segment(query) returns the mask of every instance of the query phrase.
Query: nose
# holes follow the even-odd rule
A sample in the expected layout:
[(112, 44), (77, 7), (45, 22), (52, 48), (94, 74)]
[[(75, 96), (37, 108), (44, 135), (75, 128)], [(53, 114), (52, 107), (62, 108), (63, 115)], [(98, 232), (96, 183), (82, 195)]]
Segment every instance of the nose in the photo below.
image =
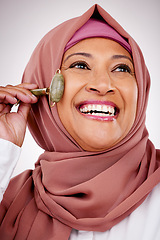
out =
[(99, 74), (95, 74), (92, 78), (87, 84), (86, 87), (86, 91), (93, 93), (95, 93), (99, 95), (103, 96), (107, 94), (114, 94), (115, 90), (115, 88), (113, 84), (113, 82), (109, 75), (106, 73), (101, 74), (103, 73)]

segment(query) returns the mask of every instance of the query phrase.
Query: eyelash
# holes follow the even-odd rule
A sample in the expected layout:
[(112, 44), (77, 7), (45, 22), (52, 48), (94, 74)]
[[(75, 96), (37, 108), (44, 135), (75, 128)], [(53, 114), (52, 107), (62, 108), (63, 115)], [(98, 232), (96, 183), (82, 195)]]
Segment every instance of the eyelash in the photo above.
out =
[(131, 69), (128, 65), (124, 64), (120, 64), (116, 66), (115, 66), (113, 70), (111, 71), (113, 72), (119, 70), (117, 69), (121, 69), (121, 70), (117, 72), (128, 72), (130, 75), (132, 73)]
[[(128, 65), (124, 64), (120, 64), (116, 66), (115, 66), (113, 70), (110, 72), (125, 72), (131, 74), (132, 74), (132, 70), (131, 69)], [(79, 62), (75, 62), (70, 65), (69, 68), (75, 68), (85, 70), (90, 70), (90, 68), (86, 62), (85, 62), (77, 61)], [(119, 71), (116, 70), (120, 69), (119, 70)]]
[[(85, 62), (76, 62), (72, 63), (69, 67), (70, 68), (72, 68), (85, 69), (90, 70), (90, 69), (87, 63)], [(79, 67), (78, 68), (78, 66), (79, 66)], [(83, 67), (84, 68), (82, 68), (82, 67)]]

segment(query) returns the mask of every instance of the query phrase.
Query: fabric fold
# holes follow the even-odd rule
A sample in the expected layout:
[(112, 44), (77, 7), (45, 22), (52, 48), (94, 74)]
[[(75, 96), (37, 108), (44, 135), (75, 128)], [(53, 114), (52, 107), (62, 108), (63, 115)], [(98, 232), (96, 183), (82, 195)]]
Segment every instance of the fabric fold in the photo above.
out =
[(134, 211), (145, 199), (152, 190), (160, 181), (160, 153), (148, 139), (148, 133), (145, 124), (146, 110), (150, 85), (150, 78), (144, 60), (142, 53), (137, 44), (132, 38), (106, 11), (96, 4), (80, 17), (74, 18), (63, 23), (58, 26), (45, 35), (36, 48), (32, 55), (23, 75), (23, 82), (29, 82), (36, 83), (40, 88), (49, 86), (52, 78), (57, 68), (60, 68), (64, 50), (67, 43), (76, 31), (91, 18), (103, 19), (119, 33), (131, 46), (139, 94), (138, 99), (137, 115), (132, 128), (125, 138), (112, 148), (102, 152), (88, 152), (83, 150), (69, 134), (63, 126), (59, 118), (56, 106), (50, 110), (47, 97), (43, 97), (39, 99), (38, 103), (33, 105), (29, 118), (29, 128), (35, 140), (45, 151), (39, 158), (33, 171), (28, 170), (13, 179), (10, 183), (0, 207), (0, 235), (2, 240), (7, 239), (37, 239), (41, 240), (45, 239), (64, 240), (68, 239), (72, 229), (91, 231), (107, 231)]

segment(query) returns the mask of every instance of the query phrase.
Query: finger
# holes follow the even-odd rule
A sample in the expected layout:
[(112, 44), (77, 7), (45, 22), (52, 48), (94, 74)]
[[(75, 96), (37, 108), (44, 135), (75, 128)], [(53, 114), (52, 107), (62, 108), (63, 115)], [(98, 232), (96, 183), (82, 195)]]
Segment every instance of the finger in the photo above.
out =
[(9, 85), (5, 87), (0, 87), (0, 98), (1, 102), (14, 104), (19, 100), (26, 103), (33, 103), (37, 102), (37, 98), (27, 89), (20, 87), (18, 87)]
[(21, 115), (24, 119), (27, 123), (27, 121), (28, 115), (30, 111), (31, 107), (31, 104), (21, 103), (18, 108), (18, 109), (17, 113)]
[(11, 105), (1, 104), (0, 105), (0, 116), (4, 114), (6, 114), (10, 112), (11, 110)]
[(7, 83), (6, 87), (19, 87), (23, 88), (30, 89), (38, 88), (37, 84), (33, 83), (21, 83), (16, 85), (8, 84)]
[(11, 93), (15, 91), (23, 92), (23, 93), (32, 97), (32, 94), (30, 90), (32, 89), (36, 89), (34, 88), (38, 85), (34, 84), (32, 84), (24, 83), (26, 84), (22, 83), (24, 84), (14, 85), (16, 86), (10, 85), (8, 85), (5, 87), (4, 88)]
[(23, 89), (24, 93), (25, 91), (27, 95), (28, 94), (32, 99), (34, 103), (36, 98), (37, 99), (36, 95), (34, 94), (30, 91), (27, 90), (31, 90), (36, 89), (38, 88), (37, 84), (29, 83), (22, 83), (16, 86), (17, 87), (20, 89)]
[(22, 88), (29, 89), (29, 90), (38, 88), (38, 85), (33, 83), (22, 83), (15, 86), (17, 87), (21, 87)]
[(13, 95), (5, 90), (3, 88), (3, 91), (1, 87), (0, 90), (0, 103), (9, 104), (15, 104), (17, 102), (17, 98)]

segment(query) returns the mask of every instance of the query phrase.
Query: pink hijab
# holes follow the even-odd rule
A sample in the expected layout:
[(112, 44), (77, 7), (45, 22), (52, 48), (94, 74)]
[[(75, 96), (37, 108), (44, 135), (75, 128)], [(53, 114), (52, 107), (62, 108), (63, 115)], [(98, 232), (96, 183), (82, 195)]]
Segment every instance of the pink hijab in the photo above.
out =
[(36, 82), (40, 88), (49, 86), (56, 69), (60, 67), (63, 54), (66, 44), (77, 30), (89, 20), (91, 16), (103, 19), (117, 31), (122, 36), (127, 39), (132, 49), (132, 53), (137, 81), (139, 94), (138, 99), (138, 106), (136, 119), (132, 128), (126, 137), (119, 143), (111, 149), (101, 152), (87, 152), (82, 150), (75, 141), (64, 128), (58, 116), (56, 107), (50, 109), (48, 102), (46, 97), (40, 98), (38, 104), (33, 105), (29, 119), (29, 127), (32, 134), (36, 141), (45, 151), (39, 158), (33, 171), (28, 170), (13, 179), (10, 183), (0, 207), (1, 216), (0, 217), (0, 233), (1, 239), (14, 239), (18, 240), (27, 239), (31, 240), (36, 239), (41, 240), (45, 239), (66, 240), (69, 238), (72, 228), (80, 230), (95, 231), (106, 231), (124, 219), (138, 207), (152, 190), (156, 184), (160, 183), (160, 166), (159, 168), (160, 153), (148, 139), (148, 133), (145, 126), (145, 119), (148, 96), (150, 84), (150, 79), (141, 51), (135, 42), (115, 20), (98, 5), (95, 5), (82, 15), (82, 16), (66, 21), (48, 33), (40, 42), (34, 52), (24, 72), (23, 81), (32, 82)]

